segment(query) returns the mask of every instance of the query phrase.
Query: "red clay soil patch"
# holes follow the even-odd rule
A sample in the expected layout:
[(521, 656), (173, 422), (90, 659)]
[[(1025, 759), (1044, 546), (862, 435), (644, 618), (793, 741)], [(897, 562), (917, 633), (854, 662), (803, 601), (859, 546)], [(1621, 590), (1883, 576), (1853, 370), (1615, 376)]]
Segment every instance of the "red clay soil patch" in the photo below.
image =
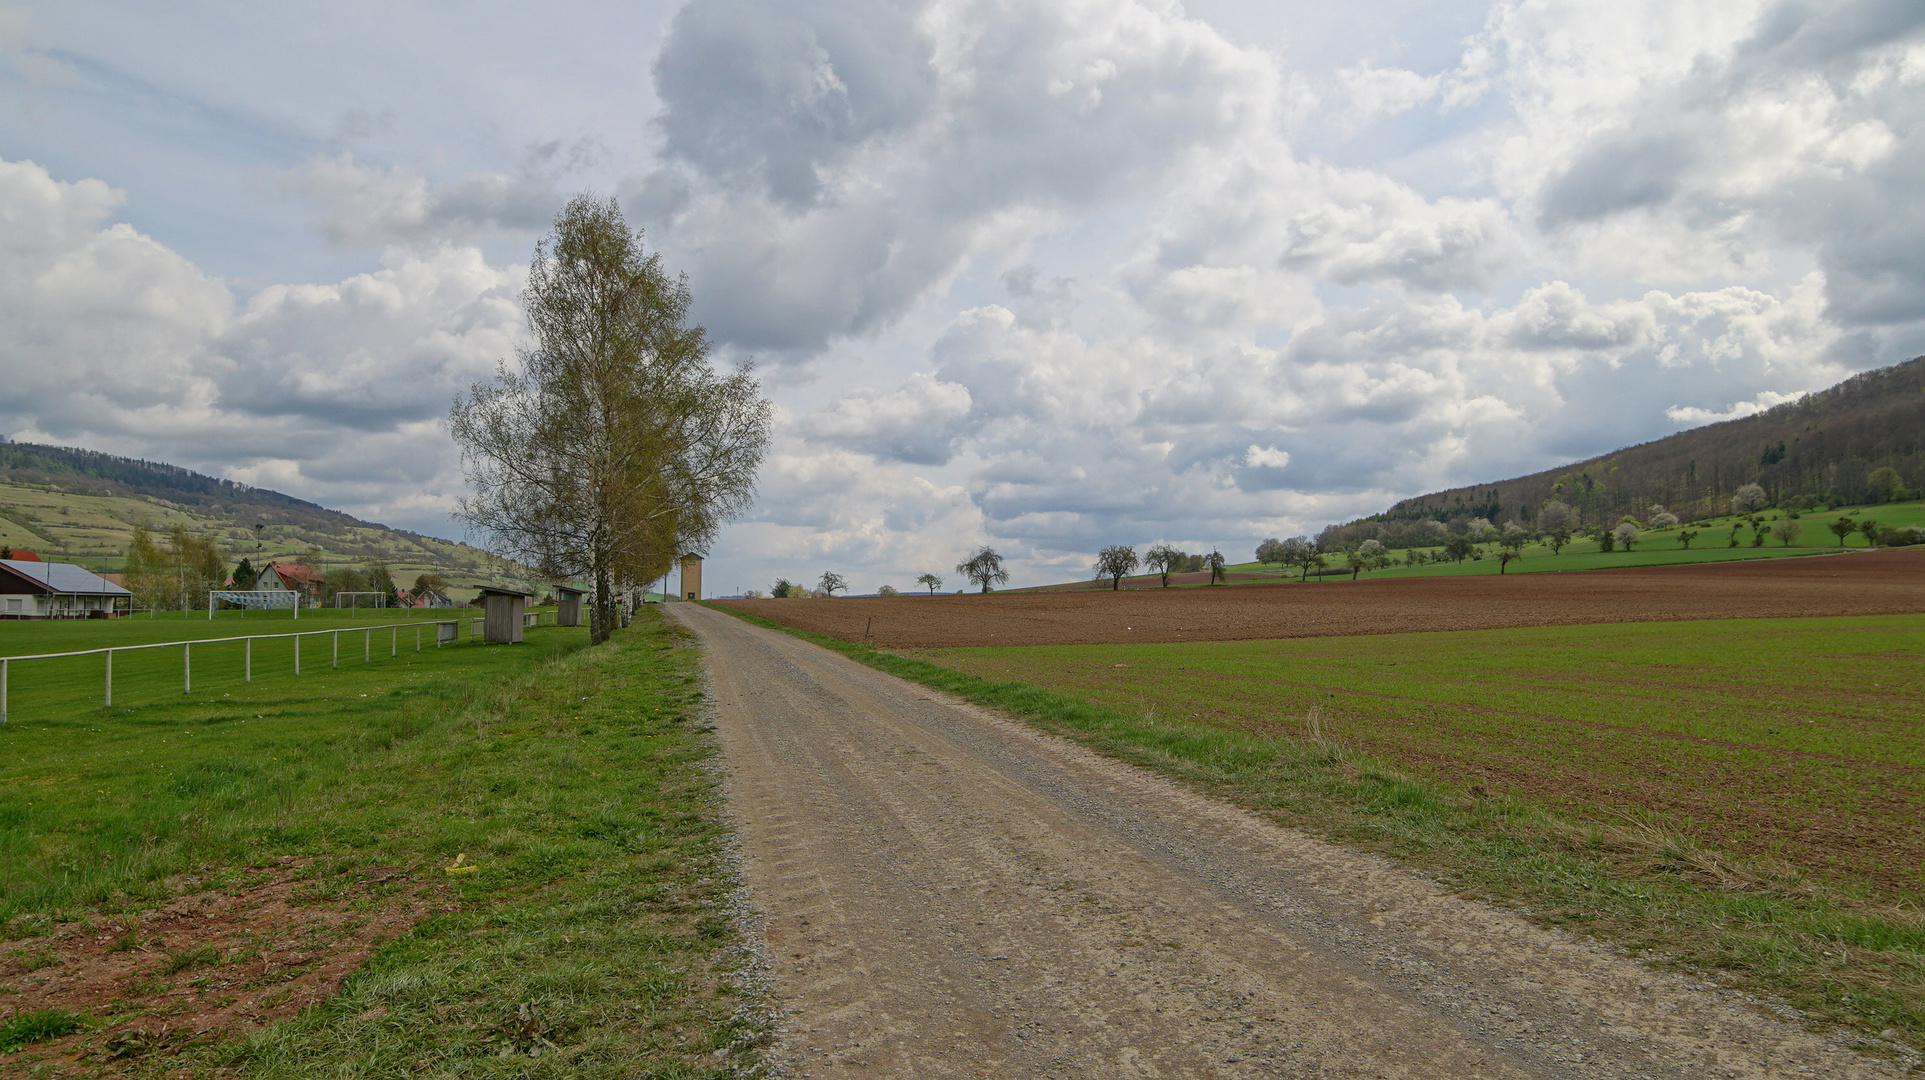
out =
[(311, 861), (289, 859), (261, 869), (241, 888), (223, 893), (199, 892), (146, 912), (67, 924), (44, 936), (0, 942), (0, 1021), (45, 1010), (63, 1010), (91, 1017), (95, 1024), (81, 1033), (37, 1043), (0, 1056), (0, 1075), (85, 1076), (119, 1073), (135, 1058), (191, 1044), (230, 1038), (286, 1018), (326, 999), (378, 946), (405, 933), (436, 907), (431, 888), (412, 888), (399, 871), (364, 871), (349, 879), (307, 877)]
[(992, 645), (1095, 644), (1265, 639), (1647, 621), (1925, 613), (1925, 550), (1907, 549), (1743, 562), (1554, 573), (1267, 584), (1180, 590), (1075, 591), (821, 600), (729, 600), (722, 605), (796, 628), (898, 650)]

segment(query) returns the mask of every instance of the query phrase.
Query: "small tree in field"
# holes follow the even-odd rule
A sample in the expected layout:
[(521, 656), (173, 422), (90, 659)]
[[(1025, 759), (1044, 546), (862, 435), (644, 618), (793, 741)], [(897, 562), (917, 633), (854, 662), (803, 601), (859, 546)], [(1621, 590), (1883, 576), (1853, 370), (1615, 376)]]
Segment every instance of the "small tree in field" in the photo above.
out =
[(1860, 522), (1857, 527), (1858, 531), (1864, 536), (1868, 547), (1876, 544), (1882, 532), (1882, 527), (1877, 521), (1867, 519)]
[(818, 580), (817, 591), (826, 596), (832, 598), (837, 591), (847, 591), (846, 581), (843, 576), (832, 571), (825, 571)]
[(1465, 535), (1453, 535), (1446, 542), (1444, 546), (1444, 553), (1455, 562), (1460, 563), (1473, 554), (1475, 547), (1470, 538)]
[(1146, 555), (1145, 562), (1146, 567), (1159, 575), (1163, 587), (1168, 587), (1170, 573), (1179, 569), (1187, 562), (1187, 556), (1181, 551), (1167, 544), (1159, 544), (1151, 548)]
[(1610, 553), (1615, 549), (1616, 539), (1615, 533), (1611, 528), (1599, 527), (1595, 536), (1601, 553)]
[(1731, 509), (1735, 514), (1750, 514), (1769, 505), (1769, 497), (1762, 487), (1754, 482), (1738, 487), (1732, 498)]
[(1002, 558), (992, 547), (984, 545), (968, 559), (957, 565), (956, 572), (964, 575), (967, 580), (980, 586), (982, 593), (986, 594), (991, 591), (993, 585), (1005, 583), (1010, 579)]
[(785, 578), (779, 578), (771, 587), (770, 593), (772, 598), (789, 598), (795, 590), (795, 586)]
[(1211, 553), (1204, 558), (1204, 563), (1210, 574), (1210, 580), (1209, 584), (1214, 585), (1221, 581), (1227, 583), (1226, 560), (1219, 550), (1213, 549)]
[(1135, 570), (1139, 564), (1139, 558), (1132, 545), (1113, 545), (1101, 548), (1094, 566), (1095, 576), (1099, 579), (1106, 576), (1111, 578), (1113, 591), (1120, 589), (1120, 580)]
[(1682, 548), (1688, 551), (1691, 543), (1699, 534), (1698, 530), (1691, 530), (1688, 529), (1679, 531), (1678, 537)]
[(1628, 553), (1642, 537), (1637, 525), (1627, 521), (1621, 523), (1612, 530), (1612, 535), (1617, 544), (1621, 545)]
[(916, 579), (916, 583), (927, 588), (932, 596), (943, 584), (943, 578), (932, 573), (925, 572)]
[(1499, 552), (1497, 557), (1500, 565), (1500, 574), (1505, 573), (1508, 563), (1516, 559), (1521, 558), (1521, 553), (1508, 547), (1503, 549)]
[(877, 589), (877, 597), (895, 597), (899, 595), (898, 591), (894, 586), (884, 584)]
[(1668, 512), (1660, 512), (1652, 516), (1649, 522), (1650, 528), (1654, 531), (1660, 531), (1669, 529), (1678, 525), (1679, 521), (1676, 515)]
[(1787, 547), (1801, 535), (1802, 527), (1798, 520), (1788, 516), (1779, 520), (1770, 530), (1770, 534), (1781, 541), (1782, 546)]
[(1841, 517), (1826, 527), (1838, 538), (1839, 546), (1843, 547), (1847, 538), (1858, 531), (1858, 524), (1847, 517)]

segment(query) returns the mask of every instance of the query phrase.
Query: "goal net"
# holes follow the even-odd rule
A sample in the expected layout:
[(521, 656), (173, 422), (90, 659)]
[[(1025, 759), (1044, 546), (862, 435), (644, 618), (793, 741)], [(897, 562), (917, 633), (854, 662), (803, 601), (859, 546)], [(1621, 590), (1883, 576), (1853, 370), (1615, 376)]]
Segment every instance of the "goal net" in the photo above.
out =
[(381, 592), (343, 591), (335, 594), (334, 601), (336, 608), (359, 608), (363, 607), (380, 608), (390, 606), (391, 598), (389, 594)]
[(210, 590), (208, 613), (211, 619), (216, 608), (223, 603), (249, 610), (282, 609), (298, 609), (300, 593), (292, 590)]

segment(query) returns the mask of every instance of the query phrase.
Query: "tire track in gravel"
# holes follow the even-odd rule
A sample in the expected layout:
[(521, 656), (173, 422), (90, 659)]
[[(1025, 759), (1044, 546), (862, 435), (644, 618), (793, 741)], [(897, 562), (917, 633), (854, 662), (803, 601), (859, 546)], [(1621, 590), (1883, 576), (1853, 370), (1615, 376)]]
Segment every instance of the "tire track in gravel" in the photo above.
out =
[(712, 675), (716, 727), (750, 901), (761, 913), (773, 984), (790, 1015), (774, 1053), (791, 1073), (813, 1077), (1494, 1078), (1877, 1077), (1900, 1073), (1756, 1008), (1743, 997), (1649, 969), (1591, 942), (1533, 925), (1517, 914), (1465, 900), (1388, 863), (1285, 830), (1149, 774), (786, 636), (691, 604), (667, 608), (702, 639)]

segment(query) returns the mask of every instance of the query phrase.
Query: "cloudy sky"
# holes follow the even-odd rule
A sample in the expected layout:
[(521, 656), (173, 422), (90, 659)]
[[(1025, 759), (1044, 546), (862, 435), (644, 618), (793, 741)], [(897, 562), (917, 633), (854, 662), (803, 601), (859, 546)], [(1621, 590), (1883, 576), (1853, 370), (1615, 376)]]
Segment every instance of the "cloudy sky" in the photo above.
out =
[(169, 3), (0, 0), (0, 434), (177, 462), (420, 531), (453, 536), (460, 463), (441, 423), (453, 394), (514, 353), (523, 269), (535, 239), (570, 192), (610, 192), (690, 282), (722, 363), (754, 359), (780, 417), (755, 508), (715, 546), (708, 582), (720, 592), (839, 570), (860, 591), (948, 569), (978, 542), (1003, 550), (1020, 585), (1085, 575), (1096, 546), (1164, 541), (1244, 558), (1261, 537), (1306, 532), (1437, 486), (1499, 478), (1761, 408), (1925, 349), (1925, 6), (1914, 0), (1357, 0), (642, 0), (617, 4)]

